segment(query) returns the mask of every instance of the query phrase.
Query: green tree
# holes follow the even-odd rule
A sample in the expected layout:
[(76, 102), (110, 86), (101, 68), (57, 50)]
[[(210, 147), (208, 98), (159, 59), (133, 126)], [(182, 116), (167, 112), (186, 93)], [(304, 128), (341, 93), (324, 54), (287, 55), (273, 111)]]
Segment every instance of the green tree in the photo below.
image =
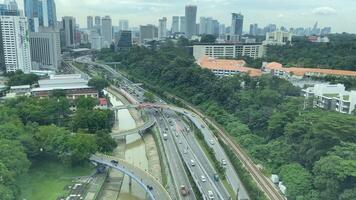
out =
[(215, 42), (217, 38), (215, 35), (207, 34), (205, 34), (201, 36), (201, 38), (200, 42), (203, 43), (215, 43)]
[(287, 188), (287, 195), (288, 199), (294, 200), (295, 199), (300, 199), (308, 195), (312, 188), (312, 177), (310, 173), (304, 168), (299, 164), (288, 164), (290, 165), (285, 165), (281, 167), (280, 174), (283, 181), (283, 182)]
[(81, 109), (92, 110), (97, 104), (97, 100), (91, 97), (80, 97), (76, 99), (75, 100), (75, 104), (77, 108), (77, 109)]
[(30, 161), (28, 160), (23, 148), (21, 144), (17, 141), (13, 141), (4, 139), (0, 139), (0, 162), (4, 164), (4, 165), (8, 170), (11, 176), (15, 177), (21, 174), (26, 173), (30, 165)]

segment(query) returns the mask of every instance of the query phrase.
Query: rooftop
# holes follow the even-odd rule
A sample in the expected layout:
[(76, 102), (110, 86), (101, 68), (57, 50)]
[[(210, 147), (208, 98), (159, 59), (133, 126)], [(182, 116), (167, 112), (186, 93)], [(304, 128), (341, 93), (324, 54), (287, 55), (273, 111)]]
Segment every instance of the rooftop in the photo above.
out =
[(329, 75), (348, 76), (356, 76), (356, 71), (338, 70), (329, 69), (313, 68), (300, 68), (296, 67), (286, 68), (281, 64), (276, 62), (270, 62), (272, 63), (268, 63), (265, 67), (271, 69), (277, 70), (281, 70), (287, 72), (292, 73), (297, 76), (301, 76), (308, 75), (308, 73), (312, 73)]
[(203, 57), (197, 61), (197, 64), (201, 66), (203, 68), (213, 70), (223, 70), (238, 71), (242, 73), (246, 73), (250, 75), (251, 76), (259, 76), (262, 74), (261, 70), (252, 68), (245, 67), (246, 63), (244, 60), (236, 60), (218, 59), (210, 58), (206, 56)]

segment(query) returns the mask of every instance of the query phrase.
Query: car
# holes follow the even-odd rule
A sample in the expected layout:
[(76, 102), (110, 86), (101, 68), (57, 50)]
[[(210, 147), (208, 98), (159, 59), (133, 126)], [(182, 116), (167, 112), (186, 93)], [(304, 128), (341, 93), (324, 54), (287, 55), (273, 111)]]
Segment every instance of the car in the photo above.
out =
[(182, 144), (182, 141), (180, 140), (177, 142), (180, 144)]
[(191, 166), (195, 166), (195, 162), (192, 158), (190, 161)]
[(115, 165), (119, 164), (118, 163), (118, 161), (114, 160), (109, 161)]
[(206, 179), (204, 175), (201, 175), (201, 180), (202, 182), (206, 182)]
[(209, 141), (211, 145), (214, 145), (215, 143), (213, 139), (210, 139)]
[(208, 192), (208, 196), (209, 200), (213, 200), (214, 198), (213, 192), (209, 190)]
[(222, 159), (221, 162), (222, 165), (225, 166), (227, 165), (227, 163), (225, 159)]
[(185, 185), (181, 185), (180, 188), (180, 192), (182, 196), (187, 196), (189, 194), (189, 190), (188, 189)]
[(202, 126), (200, 127), (204, 129), (206, 127), (204, 125), (200, 125)]
[(149, 185), (147, 185), (147, 187), (151, 192), (153, 189), (153, 187)]
[(217, 183), (219, 180), (219, 175), (218, 174), (214, 174), (214, 179)]
[(183, 151), (184, 154), (187, 154), (188, 152), (185, 148)]
[(176, 133), (176, 137), (179, 137), (179, 135), (177, 131)]

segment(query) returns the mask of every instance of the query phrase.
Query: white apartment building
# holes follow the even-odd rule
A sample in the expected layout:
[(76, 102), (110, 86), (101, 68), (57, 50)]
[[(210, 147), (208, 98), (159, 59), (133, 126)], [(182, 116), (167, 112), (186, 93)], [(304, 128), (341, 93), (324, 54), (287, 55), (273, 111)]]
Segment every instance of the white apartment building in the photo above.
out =
[(259, 44), (206, 44), (199, 44), (193, 46), (193, 55), (195, 58), (197, 60), (205, 56), (207, 56), (213, 58), (235, 58), (244, 56), (248, 56), (255, 59), (258, 58), (262, 58), (265, 54), (265, 48), (263, 45)]
[(323, 84), (317, 84), (312, 87), (303, 90), (305, 98), (314, 98), (313, 102), (313, 106), (328, 110), (330, 110), (346, 114), (352, 114), (356, 107), (356, 91), (346, 91), (344, 85), (340, 84), (333, 85)]
[(262, 43), (265, 45), (283, 45), (290, 44), (292, 42), (292, 38), (293, 34), (289, 32), (286, 32), (278, 30), (277, 31), (271, 32), (266, 33), (266, 40)]
[(18, 16), (0, 16), (0, 67), (8, 72), (14, 72), (21, 69), (25, 73), (30, 73), (31, 69), (32, 69), (31, 64), (30, 46), (28, 30), (28, 22), (26, 17)]
[(113, 40), (112, 27), (112, 21), (110, 17), (111, 16), (104, 16), (106, 17), (102, 18), (101, 31), (101, 35), (103, 38), (103, 40), (104, 46), (108, 48), (112, 44)]
[(103, 37), (95, 31), (91, 31), (90, 36), (91, 49), (100, 50), (103, 48)]

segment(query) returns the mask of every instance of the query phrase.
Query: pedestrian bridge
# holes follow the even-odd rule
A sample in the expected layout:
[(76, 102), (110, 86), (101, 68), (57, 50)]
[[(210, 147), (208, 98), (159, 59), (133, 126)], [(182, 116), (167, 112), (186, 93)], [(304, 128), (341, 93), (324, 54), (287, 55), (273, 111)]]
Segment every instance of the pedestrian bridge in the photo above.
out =
[(143, 124), (143, 125), (131, 130), (115, 132), (115, 131), (111, 133), (112, 138), (116, 139), (130, 135), (139, 133), (141, 135), (148, 129), (155, 125), (155, 120), (151, 117), (149, 115), (149, 120)]
[(111, 157), (106, 155), (101, 154), (97, 154), (90, 157), (90, 161), (96, 164), (104, 165), (110, 167), (123, 173), (127, 175), (136, 182), (145, 190), (147, 199), (156, 200), (172, 200), (166, 189), (164, 188), (158, 180), (159, 179), (152, 176), (152, 175), (141, 169), (123, 160)]

